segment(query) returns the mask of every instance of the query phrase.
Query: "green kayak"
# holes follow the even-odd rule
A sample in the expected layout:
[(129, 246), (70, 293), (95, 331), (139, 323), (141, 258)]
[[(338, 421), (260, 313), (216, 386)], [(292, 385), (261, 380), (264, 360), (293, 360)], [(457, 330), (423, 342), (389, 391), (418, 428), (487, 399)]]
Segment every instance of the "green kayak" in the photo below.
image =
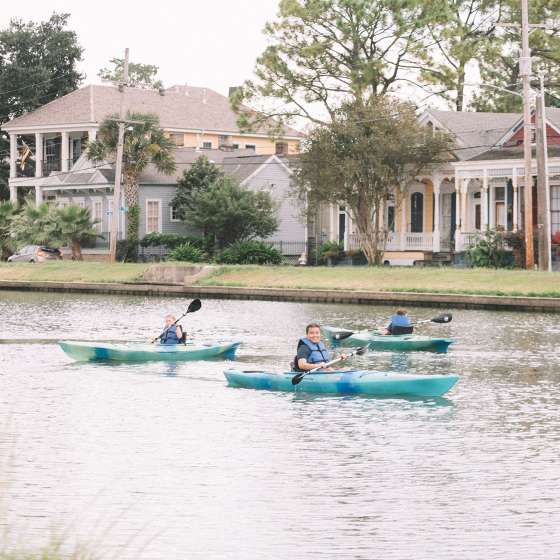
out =
[(453, 340), (449, 338), (440, 338), (413, 334), (397, 335), (382, 335), (377, 332), (365, 330), (353, 332), (350, 336), (345, 336), (351, 331), (334, 327), (322, 327), (323, 336), (335, 347), (339, 346), (350, 347), (368, 346), (371, 350), (382, 351), (429, 351), (441, 353), (447, 353), (449, 345), (453, 343)]
[(60, 341), (59, 345), (66, 354), (78, 361), (106, 361), (129, 362), (164, 361), (176, 362), (181, 361), (192, 361), (216, 359), (233, 359), (240, 342), (234, 342), (218, 344), (188, 345), (167, 345), (136, 343), (111, 344), (99, 342)]
[(244, 371), (232, 369), (223, 372), (230, 386), (264, 390), (317, 393), (338, 394), (346, 395), (351, 394), (381, 396), (426, 397), (437, 397), (441, 396), (451, 389), (457, 382), (459, 378), (455, 375), (429, 375), (407, 374), (361, 370), (326, 372), (319, 372), (306, 375), (299, 384), (293, 386), (292, 382), (295, 372), (274, 373), (263, 371)]

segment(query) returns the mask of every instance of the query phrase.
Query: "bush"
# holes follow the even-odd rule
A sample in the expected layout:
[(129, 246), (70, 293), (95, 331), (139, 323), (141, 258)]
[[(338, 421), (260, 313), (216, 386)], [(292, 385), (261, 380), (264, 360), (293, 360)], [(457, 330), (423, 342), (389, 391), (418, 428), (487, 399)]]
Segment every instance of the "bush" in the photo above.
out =
[(281, 264), (282, 260), (282, 256), (280, 252), (264, 242), (258, 241), (238, 241), (225, 249), (216, 257), (216, 262), (226, 264)]
[(174, 261), (178, 261), (191, 262), (195, 263), (203, 261), (205, 257), (205, 255), (201, 249), (190, 242), (186, 242), (174, 248), (170, 253), (167, 260)]
[(116, 253), (116, 257), (117, 261), (126, 262), (138, 262), (138, 245), (137, 241), (123, 240), (118, 240), (117, 243)]
[(491, 230), (487, 230), (483, 237), (479, 238), (474, 246), (467, 250), (468, 257), (473, 266), (477, 267), (498, 268), (504, 268), (508, 266), (510, 261), (508, 253), (504, 248), (505, 239), (502, 233)]
[(552, 240), (551, 238), (552, 244), (560, 245), (560, 231), (556, 231), (552, 236)]
[(164, 246), (170, 249), (173, 249), (186, 243), (189, 243), (201, 249), (203, 248), (203, 241), (201, 237), (190, 235), (169, 234), (161, 233), (154, 233), (156, 232), (147, 234), (141, 241), (140, 245), (145, 248), (147, 247)]
[(318, 252), (318, 260), (319, 264), (326, 264), (328, 258), (332, 259), (336, 262), (343, 254), (344, 252), (342, 244), (334, 241), (326, 241), (319, 247)]

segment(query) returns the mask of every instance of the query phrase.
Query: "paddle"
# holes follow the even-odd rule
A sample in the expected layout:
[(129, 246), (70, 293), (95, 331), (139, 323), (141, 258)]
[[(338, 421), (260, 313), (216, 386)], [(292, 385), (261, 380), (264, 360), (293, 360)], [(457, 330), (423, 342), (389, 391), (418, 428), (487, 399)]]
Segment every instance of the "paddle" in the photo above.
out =
[(327, 363), (323, 366), (317, 367), (307, 371), (301, 372), (297, 374), (293, 377), (291, 381), (292, 385), (296, 385), (300, 383), (305, 376), (309, 374), (330, 366), (336, 363), (347, 359), (355, 355), (362, 355), (366, 353), (368, 349), (368, 346), (363, 346), (352, 352), (344, 356), (344, 358), (341, 356)]
[[(452, 313), (445, 313), (435, 317), (431, 319), (421, 320), (411, 324), (411, 326), (415, 326), (421, 324), (433, 322), (432, 323), (446, 324), (452, 321)], [(351, 336), (355, 331), (339, 331), (331, 337), (335, 340), (343, 340)]]
[(201, 303), (200, 299), (196, 299), (192, 300), (184, 314), (179, 317), (174, 323), (168, 327), (158, 336), (151, 341), (151, 344), (155, 342), (163, 336), (167, 329), (175, 325), (184, 317), (188, 314), (200, 310), (202, 304)]

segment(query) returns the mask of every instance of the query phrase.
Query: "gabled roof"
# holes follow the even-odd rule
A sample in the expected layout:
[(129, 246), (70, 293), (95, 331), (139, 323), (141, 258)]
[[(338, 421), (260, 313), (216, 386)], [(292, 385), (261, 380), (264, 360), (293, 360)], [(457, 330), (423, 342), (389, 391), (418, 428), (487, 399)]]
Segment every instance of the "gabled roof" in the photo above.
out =
[[(224, 133), (241, 133), (237, 124), (237, 116), (231, 108), (229, 98), (210, 89), (190, 86), (174, 86), (161, 92), (151, 90), (130, 88), (126, 90), (126, 109), (131, 112), (153, 113), (159, 117), (161, 127), (165, 129), (190, 130)], [(52, 126), (79, 124), (98, 124), (110, 115), (118, 113), (120, 105), (120, 94), (117, 87), (100, 85), (89, 85), (76, 90), (6, 124), (2, 128), (6, 130), (23, 127)], [(290, 127), (285, 127), (284, 136), (304, 137), (302, 133)], [(265, 134), (267, 130), (263, 129), (255, 131), (260, 134)]]

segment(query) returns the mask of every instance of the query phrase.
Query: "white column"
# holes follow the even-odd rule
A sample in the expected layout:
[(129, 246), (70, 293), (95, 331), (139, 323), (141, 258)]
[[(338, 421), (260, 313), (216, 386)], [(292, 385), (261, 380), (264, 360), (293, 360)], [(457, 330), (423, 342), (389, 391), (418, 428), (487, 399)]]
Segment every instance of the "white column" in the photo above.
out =
[(10, 202), (12, 202), (14, 204), (18, 203), (17, 202), (17, 187), (13, 186), (10, 185), (9, 189), (10, 193)]
[(488, 228), (488, 176), (486, 168), (483, 175), (482, 192), (482, 197), (481, 216), (482, 214), (481, 227), (482, 231), (485, 232)]
[(93, 142), (96, 140), (97, 130), (98, 129), (93, 128), (88, 130), (88, 142)]
[(461, 192), (462, 196), (461, 207), (461, 229), (463, 233), (469, 230), (468, 223), (468, 216), (467, 218), (468, 210), (468, 186), (471, 179), (463, 179), (462, 184)]
[(495, 188), (493, 185), (489, 185), (489, 227), (493, 229), (495, 228)]
[(404, 251), (406, 247), (407, 220), (407, 193), (402, 191), (401, 196), (401, 223), (399, 245), (399, 250)]
[(35, 133), (35, 160), (36, 164), (35, 173), (35, 177), (43, 177), (43, 133)]
[(433, 228), (433, 246), (432, 248), (433, 252), (439, 252), (441, 244), (440, 243), (440, 192), (441, 178), (437, 176), (432, 178), (433, 189), (434, 197), (434, 205)]
[(67, 172), (69, 169), (69, 135), (66, 131), (61, 133), (61, 168), (62, 172)]
[(513, 198), (513, 231), (518, 231), (518, 211), (519, 213), (518, 204), (518, 191), (517, 174), (517, 170), (515, 167), (512, 171), (512, 176)]
[(43, 201), (43, 196), (42, 187), (38, 185), (35, 185), (35, 202), (36, 206), (39, 206)]
[(455, 190), (456, 198), (455, 219), (456, 223), (455, 236), (455, 252), (461, 252), (463, 247), (462, 243), (461, 220), (461, 193), (460, 182), (456, 173), (455, 180)]
[(10, 178), (16, 178), (16, 170), (17, 148), (17, 134), (9, 134), (10, 142)]

